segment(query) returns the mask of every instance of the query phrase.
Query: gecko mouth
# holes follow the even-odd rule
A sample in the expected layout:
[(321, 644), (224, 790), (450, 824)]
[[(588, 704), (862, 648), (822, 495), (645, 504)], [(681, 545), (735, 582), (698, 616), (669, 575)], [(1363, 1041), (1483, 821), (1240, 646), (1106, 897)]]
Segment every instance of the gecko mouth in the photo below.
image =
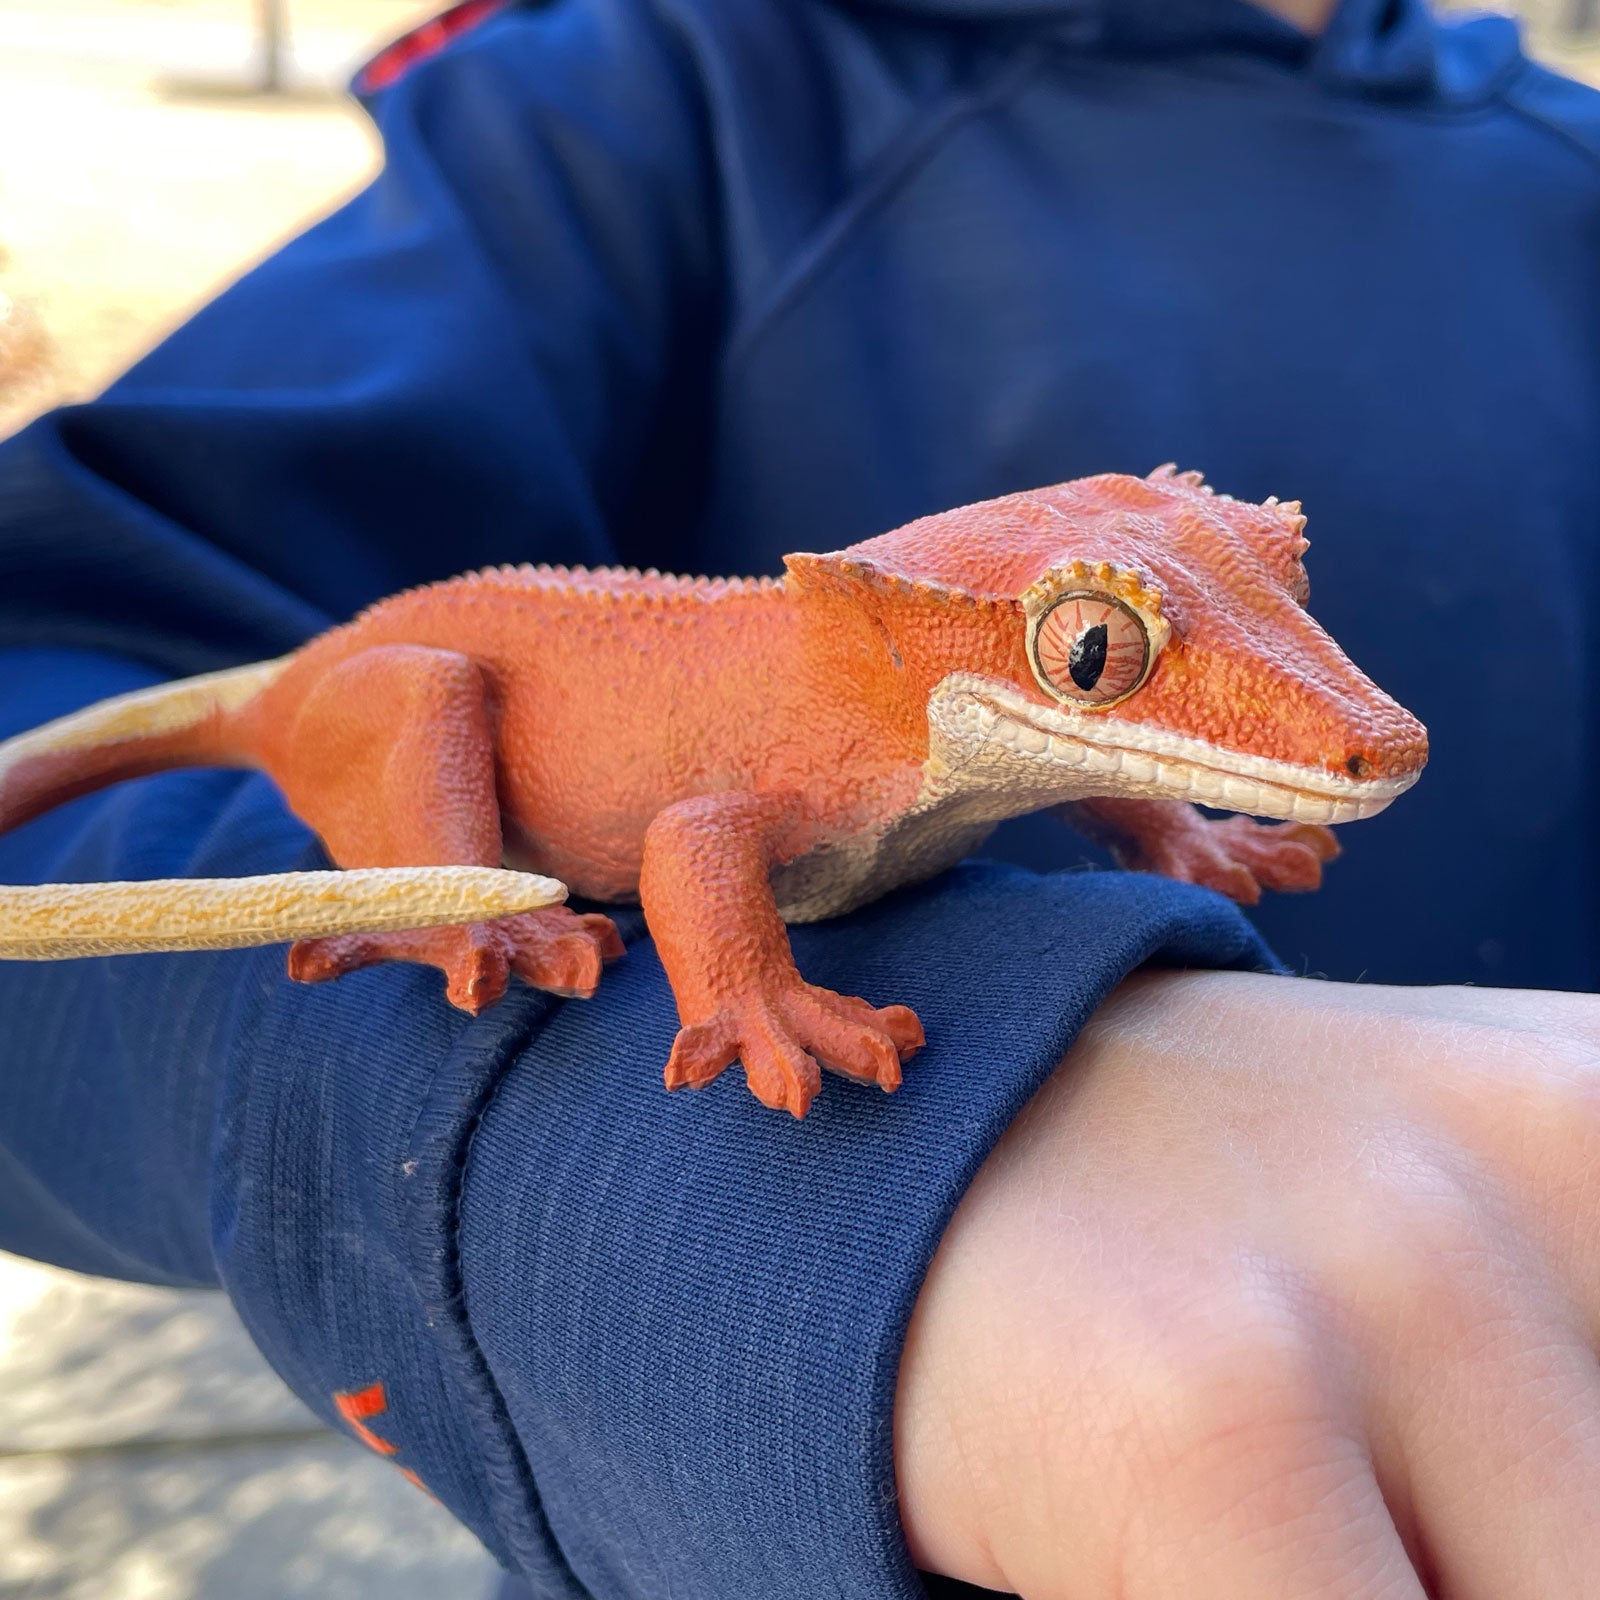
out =
[(1339, 824), (1374, 816), (1414, 784), (1421, 769), (1391, 777), (1361, 779), (1309, 766), (1231, 751), (1202, 740), (1136, 724), (1040, 705), (1012, 692), (999, 681), (958, 673), (940, 683), (929, 710), (957, 750), (997, 749), (1083, 785), (1082, 792), (1182, 800), (1271, 819), (1322, 824)]

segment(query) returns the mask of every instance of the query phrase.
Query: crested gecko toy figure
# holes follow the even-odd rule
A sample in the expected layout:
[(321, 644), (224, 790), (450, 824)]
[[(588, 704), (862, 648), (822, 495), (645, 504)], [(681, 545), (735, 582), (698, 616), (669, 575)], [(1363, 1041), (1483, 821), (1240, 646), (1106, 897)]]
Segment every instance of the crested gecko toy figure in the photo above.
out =
[[(956, 863), (1005, 818), (1057, 807), (1129, 865), (1204, 884), (1251, 903), (1261, 889), (1313, 889), (1335, 847), (1325, 825), (1372, 816), (1415, 781), (1427, 757), (1424, 728), (1357, 670), (1308, 614), (1299, 505), (1240, 503), (1167, 466), (1144, 478), (1102, 475), (930, 516), (832, 555), (790, 555), (781, 580), (691, 579), (617, 570), (506, 567), (392, 596), (286, 658), (121, 696), (0, 745), (0, 831), (110, 782), (185, 764), (264, 769), (344, 871), (248, 879), (0, 890), (0, 956), (26, 958), (293, 941), (290, 975), (316, 982), (390, 959), (428, 963), (445, 973), (451, 1002), (474, 1013), (501, 997), (510, 973), (559, 994), (587, 997), (622, 944), (610, 919), (561, 906), (564, 884), (594, 901), (641, 901), (683, 1022), (665, 1070), (668, 1087), (705, 1085), (737, 1059), (761, 1102), (803, 1116), (820, 1086), (819, 1065), (890, 1091), (924, 1036), (915, 1014), (807, 985), (794, 966), (784, 925), (837, 915)], [(1250, 815), (1208, 820), (1190, 801)]]

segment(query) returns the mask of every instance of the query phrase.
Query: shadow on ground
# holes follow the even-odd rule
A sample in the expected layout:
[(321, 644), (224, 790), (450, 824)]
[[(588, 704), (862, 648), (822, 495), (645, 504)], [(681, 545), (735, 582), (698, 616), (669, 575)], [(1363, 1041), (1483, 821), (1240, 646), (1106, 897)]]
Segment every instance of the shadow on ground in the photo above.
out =
[(269, 1600), (479, 1600), (492, 1586), (492, 1565), (477, 1543), (438, 1506), (386, 1464), (321, 1426), (264, 1364), (221, 1295), (167, 1291), (81, 1278), (0, 1256), (0, 1595), (9, 1600)]
[(354, 1446), (326, 1434), (321, 1442), (281, 1441), (203, 1449), (155, 1449), (86, 1458), (42, 1456), (0, 1462), (0, 1594), (39, 1600), (300, 1600), (479, 1600), (491, 1590), (490, 1564), (469, 1536), (392, 1469), (362, 1457)]

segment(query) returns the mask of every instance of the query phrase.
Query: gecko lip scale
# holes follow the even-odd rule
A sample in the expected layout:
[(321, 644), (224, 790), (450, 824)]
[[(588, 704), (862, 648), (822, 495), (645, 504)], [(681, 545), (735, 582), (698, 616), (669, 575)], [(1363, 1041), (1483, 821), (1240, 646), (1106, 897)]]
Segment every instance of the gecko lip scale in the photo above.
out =
[(1001, 744), (1018, 757), (1059, 767), (1081, 780), (1105, 780), (1118, 792), (1184, 800), (1272, 819), (1334, 825), (1364, 819), (1380, 812), (1416, 781), (1419, 771), (1365, 781), (1303, 765), (1231, 751), (1208, 742), (1159, 729), (1046, 707), (1022, 698), (997, 680), (970, 674), (952, 674), (935, 691), (934, 708), (947, 733), (963, 745)]

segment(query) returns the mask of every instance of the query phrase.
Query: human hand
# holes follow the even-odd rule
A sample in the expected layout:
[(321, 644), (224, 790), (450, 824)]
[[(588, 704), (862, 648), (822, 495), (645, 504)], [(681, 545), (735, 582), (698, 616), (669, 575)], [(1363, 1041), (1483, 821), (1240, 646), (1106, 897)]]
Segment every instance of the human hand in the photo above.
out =
[(1600, 1001), (1585, 996), (1468, 989), (1398, 989), (1219, 973), (1148, 973), (1131, 978), (1106, 1002), (1058, 1071), (987, 1161), (944, 1237), (910, 1325), (896, 1405), (896, 1452), (904, 1525), (921, 1566), (1035, 1600), (1571, 1600), (1600, 1594)]

